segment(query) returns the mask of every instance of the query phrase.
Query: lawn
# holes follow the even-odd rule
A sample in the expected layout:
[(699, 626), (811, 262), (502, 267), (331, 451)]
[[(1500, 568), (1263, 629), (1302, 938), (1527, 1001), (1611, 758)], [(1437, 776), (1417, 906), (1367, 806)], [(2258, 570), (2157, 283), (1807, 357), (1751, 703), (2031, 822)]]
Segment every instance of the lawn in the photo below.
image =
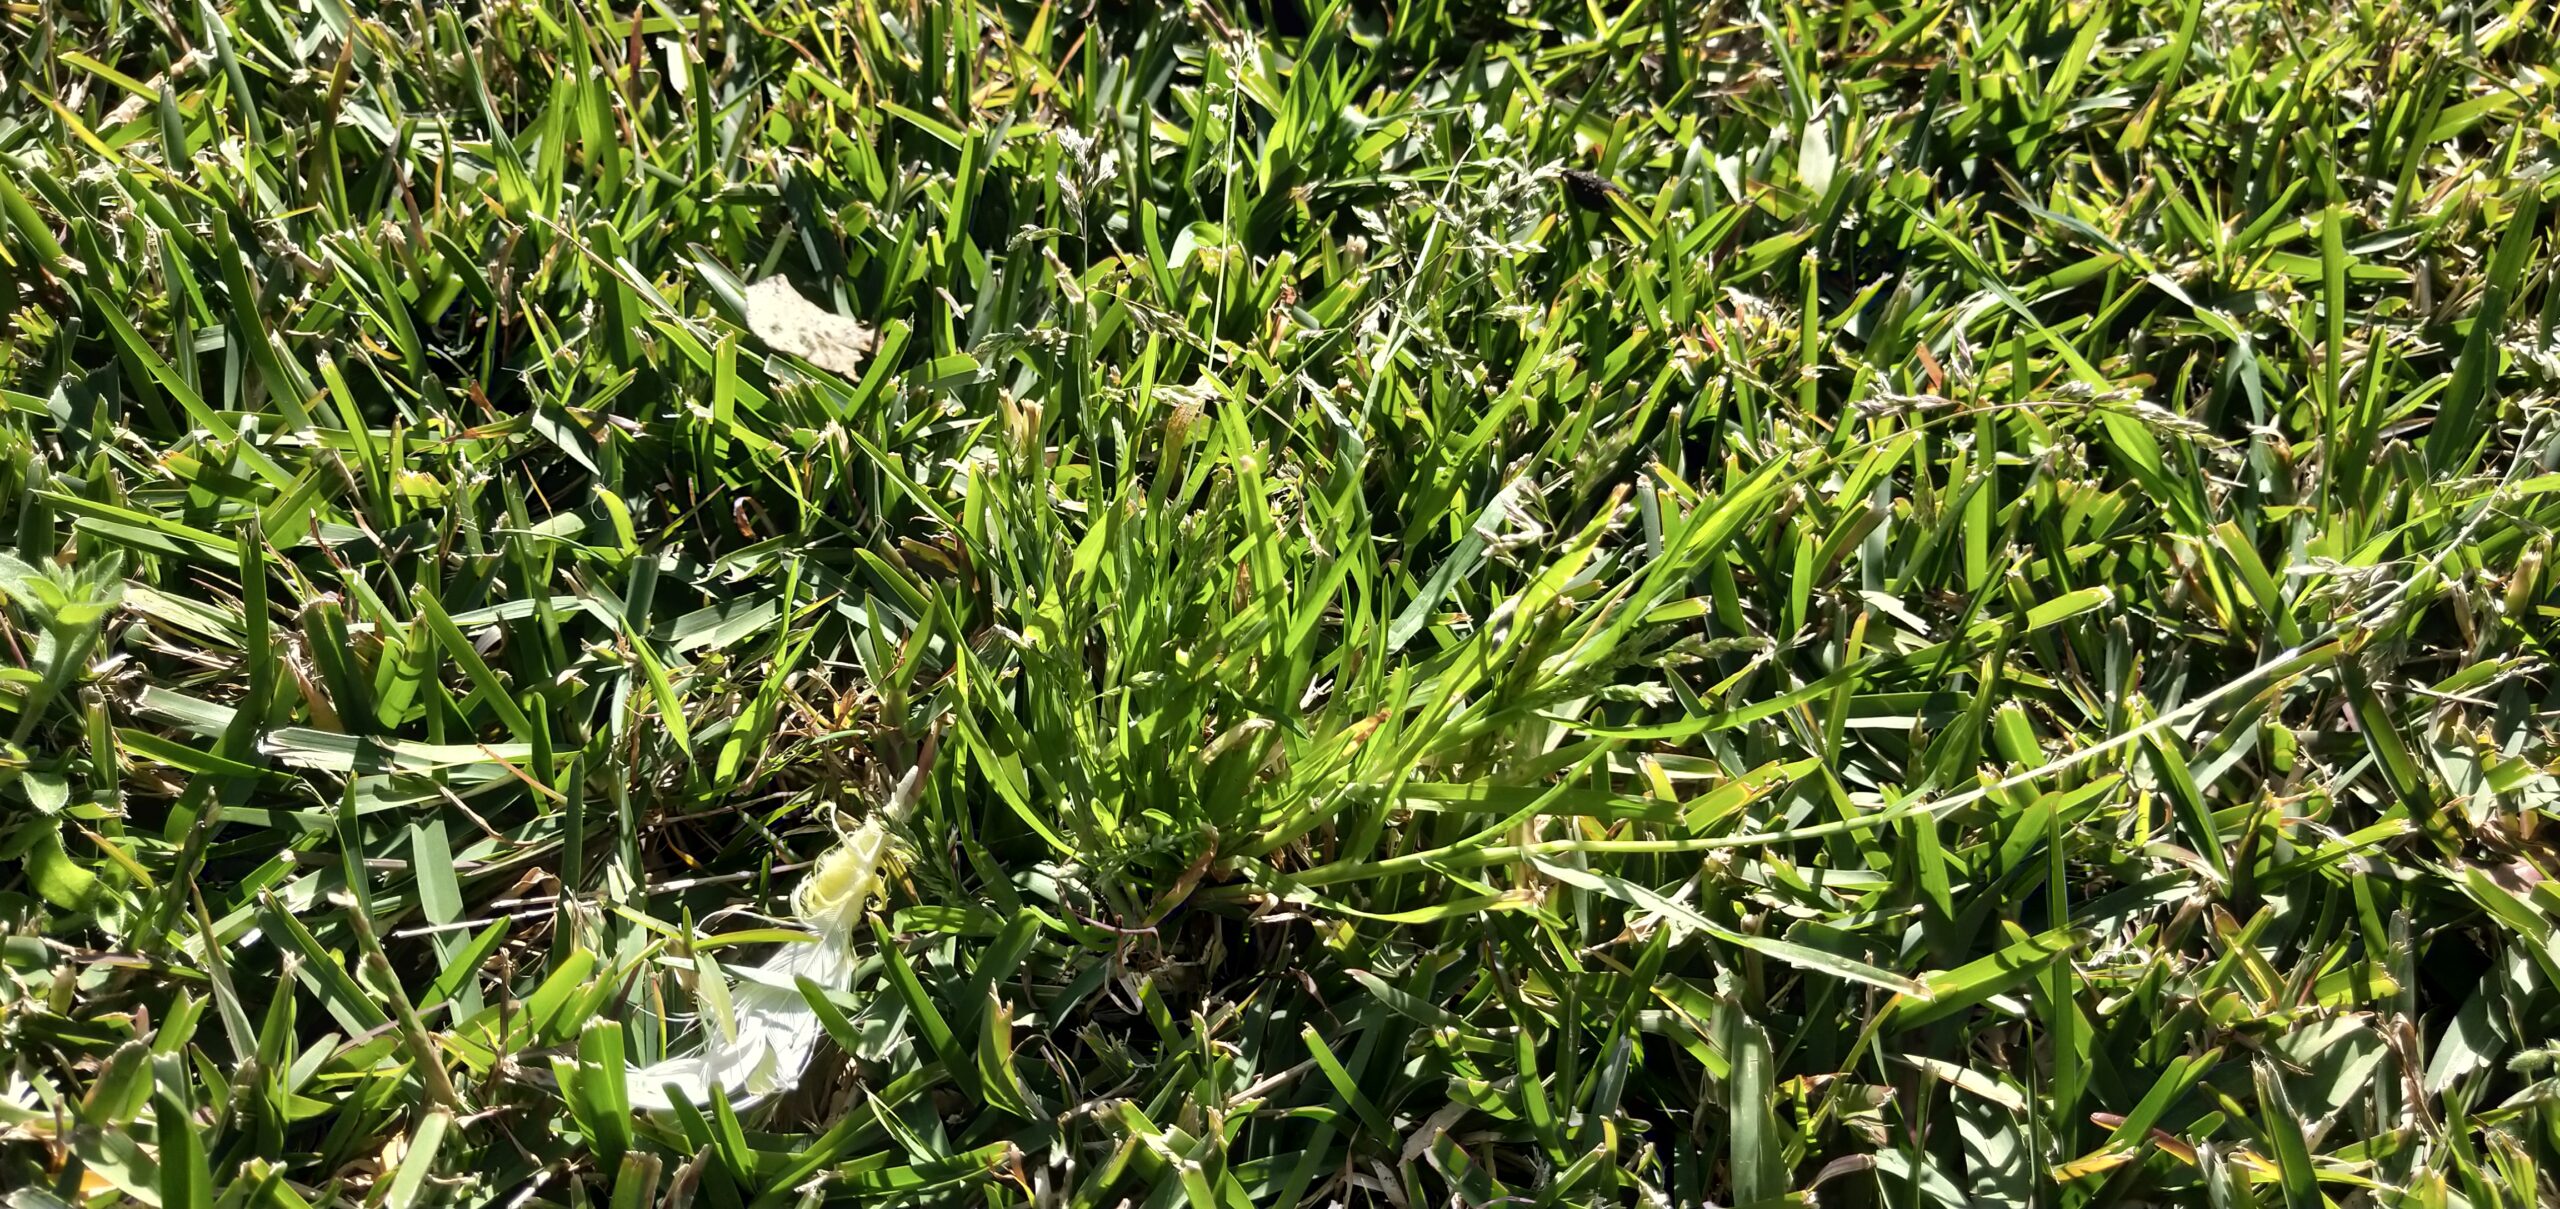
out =
[(2560, 589), (2559, 27), (2546, 4), (2377, 0), (1198, 0), (1166, 5), (1016, 0), (406, 0), (7, 0), (0, 11), (0, 1202), (6, 1209), (543, 1207), (1680, 1205), (2521, 1209), (2560, 1200)]

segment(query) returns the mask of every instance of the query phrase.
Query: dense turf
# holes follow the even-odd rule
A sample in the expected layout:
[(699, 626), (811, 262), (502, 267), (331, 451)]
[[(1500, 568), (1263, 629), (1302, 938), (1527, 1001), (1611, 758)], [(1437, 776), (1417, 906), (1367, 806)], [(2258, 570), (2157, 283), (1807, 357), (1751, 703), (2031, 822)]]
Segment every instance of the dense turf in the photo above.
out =
[[(965, 0), (665, 4), (49, 0), (0, 4), (0, 544), (0, 778), (0, 1183), (11, 1206), (1041, 1204), (1603, 1204), (2515, 1206), (2552, 1203), (2560, 1154), (2560, 949), (2551, 534), (2560, 512), (2552, 14), (2539, 4), (2168, 0), (1378, 3), (1045, 6)], [(835, 1042), (778, 1106), (635, 1116), (623, 1070), (720, 1032), (737, 972), (773, 950), (798, 870), (915, 771), (903, 869), (861, 941), (853, 987), (810, 1004)], [(878, 333), (861, 363), (747, 314), (771, 274)]]

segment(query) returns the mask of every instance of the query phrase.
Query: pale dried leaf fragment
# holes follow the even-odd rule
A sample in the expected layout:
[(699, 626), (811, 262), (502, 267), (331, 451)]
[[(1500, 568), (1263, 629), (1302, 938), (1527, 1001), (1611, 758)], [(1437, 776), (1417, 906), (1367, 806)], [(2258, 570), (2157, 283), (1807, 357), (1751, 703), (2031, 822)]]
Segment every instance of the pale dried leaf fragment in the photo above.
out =
[(747, 326), (757, 337), (776, 350), (801, 357), (825, 370), (850, 378), (876, 341), (873, 331), (864, 324), (819, 307), (803, 298), (785, 278), (776, 274), (749, 285), (745, 295)]
[[(712, 1009), (713, 1022), (700, 1051), (625, 1070), (630, 1103), (646, 1111), (667, 1112), (681, 1099), (699, 1108), (712, 1104), (715, 1090), (742, 1111), (786, 1094), (799, 1084), (825, 1029), (798, 985), (802, 978), (824, 990), (847, 991), (853, 982), (857, 930), (900, 862), (896, 843), (883, 819), (875, 817), (854, 828), (837, 846), (821, 856), (793, 894), (794, 911), (815, 936), (808, 942), (791, 944), (760, 966), (736, 970), (738, 985), (706, 998), (726, 1000), (726, 1009)], [(893, 800), (884, 814), (903, 818), (902, 804)]]

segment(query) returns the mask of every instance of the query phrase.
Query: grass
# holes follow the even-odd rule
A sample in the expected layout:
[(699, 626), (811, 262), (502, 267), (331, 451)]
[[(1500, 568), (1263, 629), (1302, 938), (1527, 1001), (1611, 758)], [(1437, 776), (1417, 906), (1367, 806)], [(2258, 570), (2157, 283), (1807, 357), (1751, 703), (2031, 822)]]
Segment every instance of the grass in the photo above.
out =
[[(0, 601), (0, 1056), (0, 1179), (9, 1207), (188, 1207), (1450, 1204), (2536, 1206), (2560, 1194), (2560, 882), (2550, 646), (2560, 635), (2553, 16), (2537, 4), (2213, 0), (1675, 3), (1041, 5), (975, 0), (347, 5), (336, 0), (0, 3)], [(802, 991), (831, 1039), (799, 1089), (764, 1107), (634, 1113), (624, 1066), (701, 1045), (736, 975), (782, 941), (798, 872), (905, 783), (904, 857), (846, 988)], [(756, 336), (745, 285), (775, 274), (878, 336), (849, 375)]]

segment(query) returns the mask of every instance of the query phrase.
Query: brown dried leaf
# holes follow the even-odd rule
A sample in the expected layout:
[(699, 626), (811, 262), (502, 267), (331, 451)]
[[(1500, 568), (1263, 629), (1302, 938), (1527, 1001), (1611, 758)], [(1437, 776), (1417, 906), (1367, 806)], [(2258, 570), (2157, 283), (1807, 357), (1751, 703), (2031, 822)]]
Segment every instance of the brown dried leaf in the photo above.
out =
[(850, 378), (874, 344), (874, 332), (863, 324), (814, 305), (801, 296), (784, 277), (767, 276), (749, 287), (746, 294), (748, 328), (773, 349), (802, 357), (821, 368)]

